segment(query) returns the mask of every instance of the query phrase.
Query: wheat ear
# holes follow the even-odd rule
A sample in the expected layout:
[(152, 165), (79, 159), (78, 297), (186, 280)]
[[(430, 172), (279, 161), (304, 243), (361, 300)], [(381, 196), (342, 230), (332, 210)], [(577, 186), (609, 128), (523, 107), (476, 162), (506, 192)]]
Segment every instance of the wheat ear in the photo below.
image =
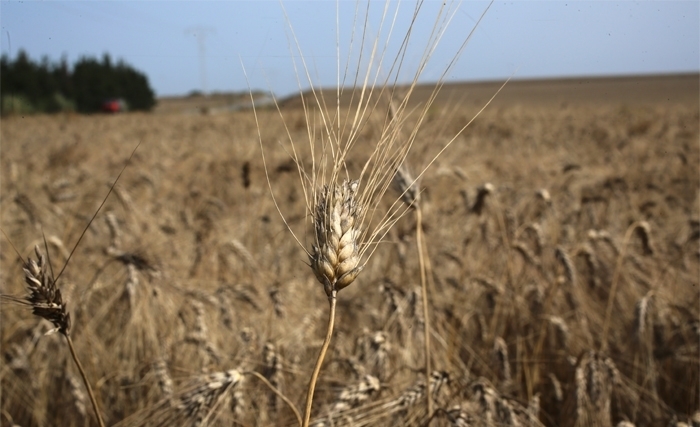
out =
[(38, 262), (30, 258), (24, 263), (25, 280), (29, 294), (26, 298), (26, 303), (32, 307), (32, 313), (49, 321), (53, 324), (58, 332), (65, 336), (72, 357), (79, 371), (88, 392), (91, 403), (100, 427), (105, 427), (94, 395), (86, 374), (75, 351), (70, 334), (71, 323), (70, 316), (66, 304), (63, 300), (60, 289), (56, 285), (56, 281), (46, 272), (46, 259), (36, 245), (35, 250)]
[(341, 184), (331, 184), (323, 186), (315, 196), (313, 213), (314, 241), (309, 258), (311, 267), (317, 279), (323, 286), (329, 301), (330, 310), (326, 336), (319, 354), (309, 383), (302, 427), (308, 427), (309, 423), (315, 387), (322, 364), (333, 334), (337, 297), (337, 292), (351, 284), (362, 270), (358, 241), (360, 234), (358, 217), (363, 212), (363, 208), (356, 199), (359, 181), (345, 181)]

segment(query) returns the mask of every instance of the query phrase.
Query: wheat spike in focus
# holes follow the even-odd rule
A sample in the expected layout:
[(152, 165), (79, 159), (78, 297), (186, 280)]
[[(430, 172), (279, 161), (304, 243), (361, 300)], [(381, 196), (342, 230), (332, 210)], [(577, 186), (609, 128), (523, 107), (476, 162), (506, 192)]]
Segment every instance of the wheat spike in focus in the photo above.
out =
[(361, 207), (355, 198), (359, 185), (359, 181), (346, 181), (339, 185), (325, 185), (317, 195), (313, 220), (314, 226), (315, 239), (310, 256), (311, 267), (319, 282), (323, 284), (326, 293), (330, 298), (334, 291), (338, 291), (346, 287), (354, 281), (362, 269), (357, 241), (361, 232), (357, 226)]

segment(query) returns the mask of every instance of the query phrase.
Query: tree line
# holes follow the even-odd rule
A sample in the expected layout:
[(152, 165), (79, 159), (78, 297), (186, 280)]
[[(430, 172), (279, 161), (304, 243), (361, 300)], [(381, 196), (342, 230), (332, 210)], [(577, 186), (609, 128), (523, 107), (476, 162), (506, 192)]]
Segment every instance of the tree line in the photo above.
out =
[(146, 75), (136, 70), (121, 60), (114, 62), (108, 54), (104, 54), (101, 60), (91, 57), (81, 57), (71, 68), (65, 57), (53, 63), (45, 56), (38, 63), (31, 60), (25, 51), (20, 50), (13, 61), (4, 53), (0, 59), (0, 68), (1, 110), (3, 114), (16, 113), (75, 111), (82, 113), (99, 112), (107, 99), (122, 99), (129, 110), (149, 111), (155, 104), (155, 94), (150, 86)]

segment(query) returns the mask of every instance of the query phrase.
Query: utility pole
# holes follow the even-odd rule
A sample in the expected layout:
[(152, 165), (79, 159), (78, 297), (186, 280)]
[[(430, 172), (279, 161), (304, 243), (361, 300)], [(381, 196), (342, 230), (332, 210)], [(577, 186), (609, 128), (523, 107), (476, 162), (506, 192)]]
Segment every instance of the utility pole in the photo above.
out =
[(208, 34), (216, 34), (216, 30), (214, 28), (201, 26), (194, 26), (196, 27), (191, 27), (185, 30), (185, 35), (193, 35), (197, 38), (198, 47), (201, 83), (202, 87), (202, 92), (204, 96), (208, 96), (206, 64), (206, 38)]

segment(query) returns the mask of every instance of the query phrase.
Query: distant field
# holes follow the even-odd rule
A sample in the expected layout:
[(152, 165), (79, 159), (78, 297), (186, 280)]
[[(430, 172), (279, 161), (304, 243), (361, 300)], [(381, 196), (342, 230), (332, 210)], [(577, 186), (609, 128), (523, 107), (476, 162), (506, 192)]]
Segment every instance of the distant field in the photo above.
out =
[[(670, 105), (679, 103), (686, 104), (697, 103), (700, 90), (700, 74), (680, 74), (672, 75), (574, 78), (542, 80), (514, 80), (508, 83), (492, 104), (496, 106), (511, 106), (519, 104), (549, 106), (573, 105), (618, 104), (636, 105), (641, 104)], [(203, 108), (223, 110), (231, 106), (243, 107), (251, 104), (248, 94), (217, 94), (209, 97), (198, 96), (188, 97), (171, 97), (159, 99), (155, 112), (199, 111)], [(474, 83), (449, 83), (445, 84), (438, 98), (439, 103), (459, 104), (464, 106), (481, 107), (487, 102), (504, 82), (501, 81)], [(416, 88), (412, 103), (424, 102), (433, 91), (434, 85), (423, 85)], [(300, 97), (293, 95), (277, 101), (286, 107), (301, 107)], [(328, 99), (335, 99), (336, 90), (331, 89), (319, 92)], [(347, 90), (345, 96), (341, 98), (341, 105), (348, 106), (351, 96)]]
[[(434, 388), (436, 414), (430, 426), (481, 425), (613, 426), (624, 420), (647, 427), (688, 420), (700, 407), (700, 185), (700, 92), (698, 75), (511, 82), (426, 173), (421, 181), (425, 236), (431, 265), (430, 302), (433, 367), (450, 375)], [(45, 233), (56, 273), (137, 143), (141, 145), (108, 201), (85, 235), (60, 282), (74, 323), (73, 337), (109, 425), (189, 425), (213, 407), (217, 418), (208, 425), (295, 425), (292, 410), (252, 375), (216, 395), (210, 374), (233, 369), (259, 372), (300, 408), (328, 316), (326, 296), (307, 265), (308, 259), (284, 224), (270, 195), (270, 186), (289, 225), (303, 243), (311, 242), (307, 208), (296, 167), (279, 143), (289, 137), (297, 142), (302, 162), (309, 167), (308, 135), (324, 136), (325, 128), (313, 109), (305, 117), (299, 97), (280, 100), (286, 126), (275, 109), (260, 109), (257, 117), (270, 183), (266, 180), (256, 124), (251, 110), (230, 111), (242, 98), (224, 95), (215, 99), (162, 99), (154, 114), (22, 116), (3, 117), (1, 129), (0, 224), (5, 234), (0, 255), (0, 293), (23, 296), (23, 271), (10, 242), (26, 259)], [(319, 381), (313, 419), (337, 426), (425, 425), (422, 330), (414, 218), (409, 212), (389, 233), (355, 283), (339, 294), (337, 329)], [(3, 303), (0, 319), (1, 426), (96, 426), (60, 335), (42, 335), (50, 328), (24, 307)], [(468, 123), (501, 84), (448, 84), (424, 120), (407, 163), (416, 171)], [(347, 169), (355, 177), (386, 121), (386, 103), (381, 100), (362, 130)], [(192, 392), (199, 385), (212, 399), (193, 409)], [(481, 209), (475, 205), (486, 182), (494, 186)], [(380, 213), (397, 197), (392, 192), (376, 208)], [(423, 86), (413, 101), (417, 106), (429, 96)], [(342, 98), (341, 116), (348, 114), (349, 98)], [(369, 377), (376, 379), (379, 389), (364, 387)]]

